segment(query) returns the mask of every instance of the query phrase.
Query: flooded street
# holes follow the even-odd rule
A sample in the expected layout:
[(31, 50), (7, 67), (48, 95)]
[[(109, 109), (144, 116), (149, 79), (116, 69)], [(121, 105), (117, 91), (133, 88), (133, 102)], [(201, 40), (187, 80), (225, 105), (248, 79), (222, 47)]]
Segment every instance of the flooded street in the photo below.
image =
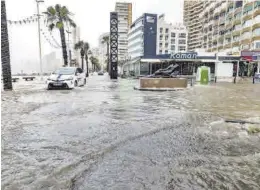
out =
[(260, 190), (260, 134), (248, 134), (243, 125), (239, 124), (225, 123), (224, 119), (240, 119), (260, 122), (260, 86), (251, 84), (214, 84), (206, 86), (197, 85), (182, 91), (156, 92), (136, 91), (132, 88), (138, 84), (137, 80), (120, 79), (116, 81), (109, 80), (107, 76), (90, 76), (85, 87), (79, 87), (73, 90), (66, 90), (46, 91), (40, 81), (15, 83), (15, 91), (2, 93), (2, 189), (14, 190), (19, 189), (48, 189), (101, 190), (114, 189), (118, 190), (147, 189), (161, 190), (204, 189), (219, 189)]

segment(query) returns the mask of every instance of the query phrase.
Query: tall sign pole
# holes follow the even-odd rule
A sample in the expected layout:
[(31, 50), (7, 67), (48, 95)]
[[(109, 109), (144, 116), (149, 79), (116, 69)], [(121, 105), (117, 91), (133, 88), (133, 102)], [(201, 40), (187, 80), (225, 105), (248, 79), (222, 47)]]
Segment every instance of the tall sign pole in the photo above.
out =
[(110, 70), (110, 78), (113, 79), (117, 79), (118, 75), (118, 13), (116, 12), (111, 12), (110, 15)]
[(40, 66), (40, 70), (41, 80), (43, 80), (43, 76), (42, 61), (42, 56), (41, 45), (41, 41), (40, 26), (40, 18), (39, 7), (39, 3), (41, 2), (45, 2), (42, 0), (36, 0), (37, 5), (37, 9), (38, 23), (38, 32), (39, 48), (39, 54)]

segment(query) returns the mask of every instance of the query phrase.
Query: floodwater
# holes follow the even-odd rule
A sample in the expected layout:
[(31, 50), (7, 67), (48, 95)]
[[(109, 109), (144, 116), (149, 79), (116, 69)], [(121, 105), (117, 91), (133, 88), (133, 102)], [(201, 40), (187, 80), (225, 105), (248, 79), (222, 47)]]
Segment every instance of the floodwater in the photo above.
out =
[(260, 134), (248, 134), (246, 130), (247, 125), (225, 123), (223, 119), (242, 119), (260, 122), (260, 85), (221, 83), (204, 86), (197, 85), (182, 91), (170, 92), (146, 92), (133, 90), (133, 86), (137, 85), (137, 80), (120, 79), (116, 81), (109, 80), (107, 76), (90, 76), (86, 87), (79, 87), (73, 90), (66, 90), (46, 91), (41, 81), (15, 82), (15, 92), (2, 92), (2, 189), (44, 190), (48, 189), (101, 190), (113, 189), (118, 190), (143, 190), (147, 189), (160, 190), (221, 189), (260, 190)]

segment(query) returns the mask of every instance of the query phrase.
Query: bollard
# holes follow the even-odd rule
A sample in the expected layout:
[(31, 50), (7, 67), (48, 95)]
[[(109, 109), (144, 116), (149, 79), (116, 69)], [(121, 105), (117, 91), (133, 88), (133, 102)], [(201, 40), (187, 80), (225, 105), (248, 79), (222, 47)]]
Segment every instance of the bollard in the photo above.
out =
[(236, 82), (236, 75), (234, 78), (234, 85)]
[(217, 83), (217, 76), (215, 76), (215, 83)]
[(191, 86), (193, 86), (193, 78), (191, 78)]
[(253, 75), (253, 84), (255, 84), (255, 77)]

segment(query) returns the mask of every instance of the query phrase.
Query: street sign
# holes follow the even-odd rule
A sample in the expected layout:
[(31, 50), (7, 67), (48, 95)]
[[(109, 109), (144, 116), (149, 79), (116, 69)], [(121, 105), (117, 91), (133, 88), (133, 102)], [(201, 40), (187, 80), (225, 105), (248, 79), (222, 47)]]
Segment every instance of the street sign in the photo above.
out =
[(197, 59), (197, 53), (196, 52), (192, 52), (190, 53), (172, 53), (170, 56), (171, 59)]

